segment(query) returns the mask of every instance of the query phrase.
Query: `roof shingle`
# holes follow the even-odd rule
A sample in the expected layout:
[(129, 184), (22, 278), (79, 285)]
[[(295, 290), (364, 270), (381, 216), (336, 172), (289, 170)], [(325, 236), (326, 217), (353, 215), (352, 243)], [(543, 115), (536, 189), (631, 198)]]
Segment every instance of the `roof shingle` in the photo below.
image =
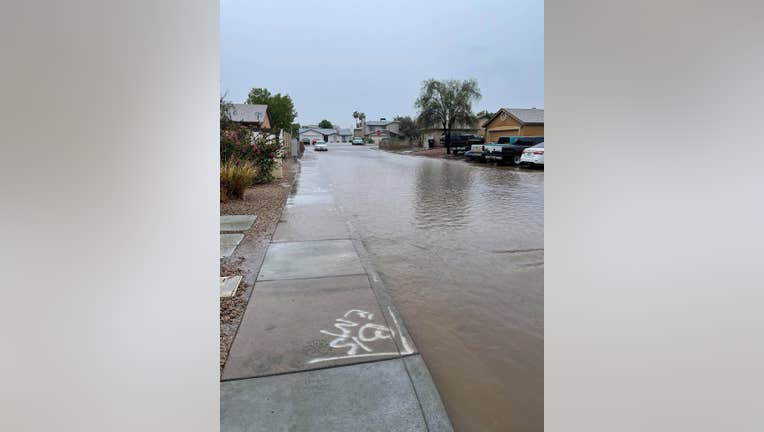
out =
[(230, 115), (232, 121), (237, 122), (253, 122), (260, 123), (264, 121), (266, 117), (267, 105), (261, 104), (232, 104), (232, 109)]
[(366, 124), (368, 126), (385, 126), (395, 122), (397, 121), (391, 121), (385, 120), (383, 121), (367, 121)]
[(301, 128), (299, 131), (300, 134), (304, 133), (308, 131), (315, 131), (323, 135), (329, 135), (338, 134), (337, 130), (329, 128)]
[(507, 109), (503, 109), (508, 112), (518, 119), (524, 123), (544, 123), (544, 109), (538, 109), (534, 108), (528, 109), (521, 109), (513, 108)]

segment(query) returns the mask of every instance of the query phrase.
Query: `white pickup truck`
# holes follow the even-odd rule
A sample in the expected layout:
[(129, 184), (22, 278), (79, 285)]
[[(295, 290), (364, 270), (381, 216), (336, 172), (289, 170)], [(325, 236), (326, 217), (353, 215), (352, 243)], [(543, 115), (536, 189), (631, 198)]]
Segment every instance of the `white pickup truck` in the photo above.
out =
[(464, 153), (465, 159), (469, 161), (477, 161), (484, 162), (486, 161), (485, 156), (485, 150), (486, 144), (474, 144), (470, 146), (470, 150)]

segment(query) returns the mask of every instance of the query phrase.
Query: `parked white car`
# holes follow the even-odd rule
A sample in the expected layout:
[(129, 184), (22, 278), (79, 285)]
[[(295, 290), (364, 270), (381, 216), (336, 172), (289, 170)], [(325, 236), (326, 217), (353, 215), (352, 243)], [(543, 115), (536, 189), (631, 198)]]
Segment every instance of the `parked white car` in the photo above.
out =
[(322, 142), (319, 142), (314, 145), (314, 150), (317, 151), (328, 151), (328, 146), (327, 144)]
[(521, 164), (544, 165), (544, 141), (538, 144), (528, 148), (524, 149), (520, 160)]
[(352, 139), (352, 145), (363, 145), (364, 143), (364, 142), (363, 138), (359, 137), (356, 137)]

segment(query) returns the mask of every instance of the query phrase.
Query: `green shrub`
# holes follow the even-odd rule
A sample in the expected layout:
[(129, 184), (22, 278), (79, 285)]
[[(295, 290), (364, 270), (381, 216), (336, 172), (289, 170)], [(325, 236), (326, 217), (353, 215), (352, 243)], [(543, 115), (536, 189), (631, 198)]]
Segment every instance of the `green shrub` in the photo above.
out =
[(258, 172), (251, 162), (232, 160), (221, 163), (220, 172), (220, 178), (221, 198), (242, 198), (246, 188), (253, 185)]

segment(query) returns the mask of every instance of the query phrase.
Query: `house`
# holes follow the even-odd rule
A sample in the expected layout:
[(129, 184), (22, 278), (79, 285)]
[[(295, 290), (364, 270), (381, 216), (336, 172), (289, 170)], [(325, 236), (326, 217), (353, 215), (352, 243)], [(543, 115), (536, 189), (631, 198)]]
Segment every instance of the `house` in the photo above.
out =
[(261, 104), (231, 104), (232, 106), (230, 113), (231, 122), (232, 121), (255, 130), (270, 129), (271, 127), (271, 120), (268, 112), (267, 105)]
[(361, 135), (366, 138), (370, 138), (374, 143), (378, 144), (383, 139), (397, 137), (400, 135), (400, 122), (393, 120), (387, 120), (381, 117), (379, 121), (365, 121), (362, 126)]
[(332, 143), (345, 142), (349, 142), (352, 138), (353, 133), (350, 129), (309, 127), (304, 127), (299, 129), (299, 137), (300, 141), (308, 141), (312, 143), (314, 140), (318, 142), (328, 142)]
[(533, 108), (529, 109), (505, 108), (501, 108), (491, 119), (486, 122), (483, 128), (486, 142), (496, 142), (499, 137), (508, 136), (544, 136), (544, 110)]
[(481, 115), (476, 117), (477, 134), (482, 135), (484, 135), (485, 129), (485, 124), (493, 117), (486, 114)]
[(312, 143), (314, 140), (324, 142), (351, 142), (353, 135), (353, 129), (343, 129), (338, 127), (334, 128), (321, 128), (317, 125), (304, 125), (299, 130), (299, 140), (303, 142), (307, 140)]
[(352, 129), (340, 129), (338, 130), (341, 140), (341, 142), (348, 142), (352, 141), (353, 136), (353, 132)]
[[(469, 134), (483, 135), (484, 130), (483, 125), (491, 118), (487, 116), (478, 116), (474, 124), (455, 124), (451, 129), (452, 132), (466, 133)], [(423, 138), (423, 142), (428, 144), (429, 147), (436, 147), (440, 146), (440, 138), (443, 131), (442, 125), (432, 125), (431, 127), (419, 129)]]
[(381, 117), (379, 121), (371, 121), (365, 122), (366, 129), (365, 131), (365, 135), (370, 136), (368, 135), (375, 136), (386, 135), (390, 136), (399, 134), (399, 121), (389, 121)]

